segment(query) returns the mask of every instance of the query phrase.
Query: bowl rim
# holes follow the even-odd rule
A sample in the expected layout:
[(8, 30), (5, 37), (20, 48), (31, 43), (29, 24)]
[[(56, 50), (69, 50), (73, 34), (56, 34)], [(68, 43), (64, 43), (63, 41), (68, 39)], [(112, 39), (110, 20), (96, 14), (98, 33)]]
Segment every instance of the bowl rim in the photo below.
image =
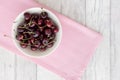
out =
[[(14, 18), (14, 22), (12, 24), (12, 29), (11, 33), (13, 38), (13, 41), (16, 47), (23, 55), (34, 58), (40, 58), (48, 56), (52, 54), (59, 46), (62, 40), (62, 26), (60, 21), (58, 17), (51, 11), (45, 8), (41, 7), (32, 7), (34, 8), (30, 8), (26, 9), (17, 15), (15, 19)], [(28, 52), (28, 54), (22, 50), (22, 49), (18, 47), (16, 40), (14, 37), (16, 36), (13, 34), (15, 29), (14, 28), (14, 24), (16, 23), (14, 23), (17, 19), (19, 16), (20, 18), (20, 15), (30, 10), (32, 10), (33, 9), (44, 9), (42, 10), (50, 12), (50, 14), (51, 14), (55, 17), (58, 22), (57, 25), (59, 26), (60, 30), (60, 37), (58, 42), (54, 48), (54, 49), (47, 53), (42, 55), (36, 55), (38, 56), (34, 55), (30, 55)], [(48, 14), (49, 14), (49, 13), (48, 13)]]

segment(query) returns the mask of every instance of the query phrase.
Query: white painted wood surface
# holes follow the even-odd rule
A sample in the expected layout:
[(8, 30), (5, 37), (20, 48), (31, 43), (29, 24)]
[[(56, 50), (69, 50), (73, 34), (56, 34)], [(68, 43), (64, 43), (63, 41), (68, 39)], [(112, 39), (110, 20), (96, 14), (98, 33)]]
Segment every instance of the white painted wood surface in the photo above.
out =
[[(40, 2), (50, 7), (67, 16), (78, 22), (103, 34), (104, 38), (103, 42), (102, 43), (97, 49), (94, 56), (93, 57), (84, 74), (81, 80), (120, 80), (120, 30), (120, 0), (37, 0)], [(65, 80), (54, 74), (55, 73), (50, 72), (43, 68), (38, 66), (37, 65), (18, 56), (1, 48), (0, 49), (0, 80)]]

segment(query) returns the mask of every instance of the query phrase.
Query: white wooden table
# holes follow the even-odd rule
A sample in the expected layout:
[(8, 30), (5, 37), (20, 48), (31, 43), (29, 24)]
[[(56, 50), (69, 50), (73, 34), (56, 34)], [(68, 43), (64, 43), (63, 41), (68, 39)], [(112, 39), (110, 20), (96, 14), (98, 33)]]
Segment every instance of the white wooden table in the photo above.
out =
[[(67, 16), (82, 24), (86, 25), (86, 26), (95, 30), (103, 34), (104, 38), (104, 39), (101, 45), (97, 48), (96, 52), (86, 70), (82, 78), (82, 80), (120, 80), (120, 0), (40, 0), (38, 1), (50, 7)], [(9, 52), (1, 48), (0, 49), (0, 80), (63, 80), (63, 79), (56, 75), (40, 67), (35, 64)]]

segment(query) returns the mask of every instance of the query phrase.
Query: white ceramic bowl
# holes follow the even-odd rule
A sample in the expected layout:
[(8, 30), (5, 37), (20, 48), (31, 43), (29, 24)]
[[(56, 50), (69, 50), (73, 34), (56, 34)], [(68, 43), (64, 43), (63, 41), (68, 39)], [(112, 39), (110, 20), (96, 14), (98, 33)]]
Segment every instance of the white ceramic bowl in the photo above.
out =
[[(62, 30), (61, 25), (58, 19), (55, 15), (55, 14), (48, 10), (43, 8), (44, 9), (38, 8), (31, 8), (29, 9), (28, 9), (19, 14), (15, 20), (12, 27), (12, 35), (14, 39), (13, 40), (17, 48), (24, 54), (31, 57), (39, 58), (39, 57), (48, 55), (54, 52), (59, 45), (61, 41), (62, 34)], [(58, 25), (59, 31), (56, 36), (56, 41), (53, 46), (52, 48), (47, 49), (47, 50), (42, 52), (38, 50), (36, 51), (29, 50), (31, 49), (29, 47), (24, 49), (25, 48), (21, 48), (19, 44), (19, 41), (17, 41), (15, 35), (16, 37), (16, 30), (18, 25), (23, 21), (24, 17), (24, 15), (22, 15), (26, 12), (33, 13), (41, 13), (42, 10), (46, 11), (51, 19)]]

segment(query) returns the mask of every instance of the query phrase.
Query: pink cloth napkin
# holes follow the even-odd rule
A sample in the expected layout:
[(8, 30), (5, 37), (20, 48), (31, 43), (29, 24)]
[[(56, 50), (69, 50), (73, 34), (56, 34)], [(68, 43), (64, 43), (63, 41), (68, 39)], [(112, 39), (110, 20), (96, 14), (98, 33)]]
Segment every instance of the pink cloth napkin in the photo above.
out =
[(59, 19), (62, 25), (63, 30), (63, 34), (62, 41), (59, 47), (52, 55), (38, 59), (28, 57), (24, 55), (17, 49), (13, 43), (12, 39), (4, 37), (4, 34), (11, 36), (12, 24), (17, 15), (23, 11), (24, 10), (33, 7), (44, 7), (48, 9), (48, 7), (46, 7), (41, 4), (37, 4), (35, 1), (31, 0), (14, 0), (8, 1), (4, 0), (0, 0), (0, 29), (0, 46), (1, 46), (9, 50), (10, 51), (14, 52), (14, 53), (22, 56), (38, 64), (55, 73), (66, 79), (64, 80), (79, 80), (88, 63), (89, 62), (92, 55), (102, 38), (100, 34), (89, 29), (75, 22), (60, 14), (55, 11), (50, 9)]

